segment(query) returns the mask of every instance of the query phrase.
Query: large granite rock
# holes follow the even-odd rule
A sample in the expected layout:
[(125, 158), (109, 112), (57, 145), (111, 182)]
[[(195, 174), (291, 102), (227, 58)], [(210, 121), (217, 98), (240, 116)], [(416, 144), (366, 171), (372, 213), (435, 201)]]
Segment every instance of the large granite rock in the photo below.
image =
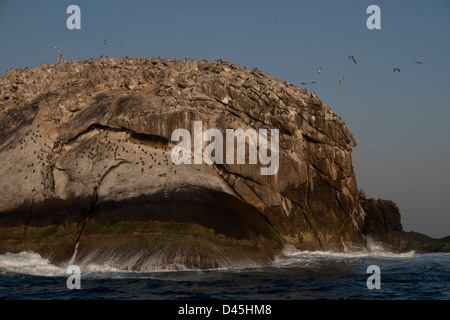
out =
[[(269, 264), (285, 243), (303, 249), (338, 249), (362, 245), (364, 239), (362, 231), (364, 215), (358, 200), (359, 196), (351, 159), (351, 148), (357, 144), (341, 119), (314, 94), (257, 70), (249, 70), (225, 61), (176, 60), (155, 58), (139, 59), (135, 58), (111, 59), (101, 58), (96, 60), (65, 62), (22, 70), (10, 70), (0, 80), (0, 228), (0, 252), (34, 250), (55, 263), (65, 263), (70, 259), (77, 263), (107, 262), (114, 266), (140, 270), (183, 267), (202, 268)], [(226, 129), (279, 129), (279, 169), (276, 175), (261, 175), (262, 164), (173, 164), (170, 151), (178, 142), (171, 141), (172, 132), (180, 127), (192, 131), (195, 120), (202, 121), (203, 129), (218, 128), (223, 134)], [(75, 257), (75, 243), (80, 243)]]

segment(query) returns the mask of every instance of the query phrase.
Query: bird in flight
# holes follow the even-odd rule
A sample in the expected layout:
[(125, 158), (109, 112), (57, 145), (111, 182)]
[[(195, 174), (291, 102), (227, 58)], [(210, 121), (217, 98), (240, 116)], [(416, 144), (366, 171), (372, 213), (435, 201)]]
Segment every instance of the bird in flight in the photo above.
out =
[(413, 61), (418, 65), (420, 65), (424, 63), (425, 62), (417, 61)]
[(356, 61), (353, 55), (349, 56), (348, 55), (348, 59), (353, 60), (353, 61), (356, 65)]
[(307, 85), (307, 83), (303, 82), (300, 83), (303, 85)]
[(106, 44), (106, 40), (104, 40), (104, 44)]
[(124, 42), (122, 40), (120, 47), (123, 47), (124, 46)]
[(400, 69), (396, 67), (394, 67), (393, 71), (396, 72), (396, 71), (400, 72)]
[(312, 84), (316, 84), (317, 86), (317, 82), (313, 81), (309, 82)]
[(321, 74), (322, 72), (322, 67), (320, 67), (318, 71), (318, 74)]
[(343, 76), (340, 80), (339, 78), (339, 83), (343, 82), (344, 81), (344, 77)]

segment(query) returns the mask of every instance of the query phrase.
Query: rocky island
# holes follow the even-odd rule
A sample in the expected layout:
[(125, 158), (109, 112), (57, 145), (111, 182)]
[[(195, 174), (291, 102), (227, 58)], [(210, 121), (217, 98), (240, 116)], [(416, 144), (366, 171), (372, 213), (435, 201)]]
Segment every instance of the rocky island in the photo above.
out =
[(407, 232), (403, 230), (400, 211), (397, 206), (393, 201), (380, 199), (366, 198), (363, 192), (360, 195), (360, 202), (362, 207), (366, 214), (363, 230), (364, 235), (382, 244), (385, 250), (396, 252), (404, 252), (408, 251), (423, 252), (450, 252), (450, 236), (439, 239), (432, 238), (426, 235), (412, 231)]
[[(56, 64), (18, 70), (11, 69), (0, 80), (0, 239), (0, 253), (33, 250), (56, 264), (74, 263), (78, 264), (101, 263), (128, 270), (235, 267), (269, 265), (286, 244), (309, 250), (342, 250), (365, 246), (365, 222), (374, 220), (365, 216), (373, 206), (362, 198), (358, 189), (352, 163), (351, 152), (356, 143), (343, 121), (314, 94), (255, 69), (251, 70), (223, 61), (176, 60), (159, 58), (101, 58), (82, 62), (61, 60)], [(170, 137), (177, 128), (193, 129), (194, 121), (201, 121), (204, 129), (215, 128), (222, 132), (228, 129), (277, 129), (279, 133), (279, 169), (275, 175), (260, 175), (261, 164), (174, 164), (170, 154), (176, 144)]]

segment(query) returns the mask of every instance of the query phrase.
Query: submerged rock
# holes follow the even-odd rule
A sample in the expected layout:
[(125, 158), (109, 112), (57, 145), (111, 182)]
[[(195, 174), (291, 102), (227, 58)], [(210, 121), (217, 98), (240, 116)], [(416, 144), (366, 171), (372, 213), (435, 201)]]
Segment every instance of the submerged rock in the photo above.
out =
[[(65, 263), (73, 256), (75, 245), (79, 242), (75, 263), (107, 261), (114, 266), (134, 269), (177, 268), (181, 266), (204, 268), (270, 264), (275, 255), (281, 253), (283, 244), (291, 244), (300, 249), (338, 249), (362, 245), (364, 241), (362, 229), (364, 220), (351, 159), (351, 148), (357, 145), (343, 121), (314, 94), (257, 70), (248, 70), (229, 62), (161, 59), (101, 58), (96, 60), (64, 62), (22, 70), (9, 70), (5, 77), (0, 77), (0, 189), (0, 253), (34, 250), (55, 263)], [(279, 129), (279, 169), (275, 175), (261, 175), (262, 164), (236, 164), (174, 164), (170, 153), (177, 142), (171, 141), (173, 130), (183, 128), (193, 132), (194, 121), (202, 121), (203, 129), (216, 128), (225, 135), (226, 129)]]

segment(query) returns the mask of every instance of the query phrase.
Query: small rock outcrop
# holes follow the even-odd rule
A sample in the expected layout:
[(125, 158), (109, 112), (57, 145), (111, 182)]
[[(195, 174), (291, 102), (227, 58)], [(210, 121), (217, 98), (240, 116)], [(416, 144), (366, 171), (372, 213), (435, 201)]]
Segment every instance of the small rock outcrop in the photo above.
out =
[(390, 200), (374, 199), (373, 198), (369, 199), (361, 198), (361, 204), (366, 214), (363, 230), (364, 234), (368, 235), (377, 240), (380, 240), (392, 231), (402, 231), (403, 229), (401, 222), (401, 217), (399, 209), (394, 202)]
[[(225, 61), (176, 60), (155, 58), (101, 58), (96, 60), (64, 62), (22, 70), (10, 70), (0, 80), (0, 212), (0, 253), (34, 250), (55, 263), (65, 263), (72, 257), (78, 263), (107, 261), (115, 266), (141, 270), (180, 267), (204, 268), (269, 264), (285, 243), (301, 249), (336, 249), (358, 246), (364, 242), (363, 231), (364, 213), (361, 208), (351, 157), (351, 148), (357, 144), (342, 120), (314, 94), (257, 70), (249, 70)], [(171, 140), (174, 130), (182, 128), (193, 132), (194, 121), (202, 121), (203, 130), (214, 128), (223, 133), (228, 129), (279, 130), (279, 168), (276, 175), (260, 175), (263, 164), (174, 164), (170, 153), (177, 143)]]
[(361, 205), (365, 212), (365, 220), (363, 230), (365, 236), (381, 243), (386, 250), (397, 252), (411, 251), (422, 252), (450, 252), (450, 237), (446, 237), (441, 239), (436, 239), (420, 233), (411, 231), (407, 232), (403, 230), (400, 211), (395, 203), (391, 200), (375, 199), (366, 199), (362, 192), (360, 198)]

